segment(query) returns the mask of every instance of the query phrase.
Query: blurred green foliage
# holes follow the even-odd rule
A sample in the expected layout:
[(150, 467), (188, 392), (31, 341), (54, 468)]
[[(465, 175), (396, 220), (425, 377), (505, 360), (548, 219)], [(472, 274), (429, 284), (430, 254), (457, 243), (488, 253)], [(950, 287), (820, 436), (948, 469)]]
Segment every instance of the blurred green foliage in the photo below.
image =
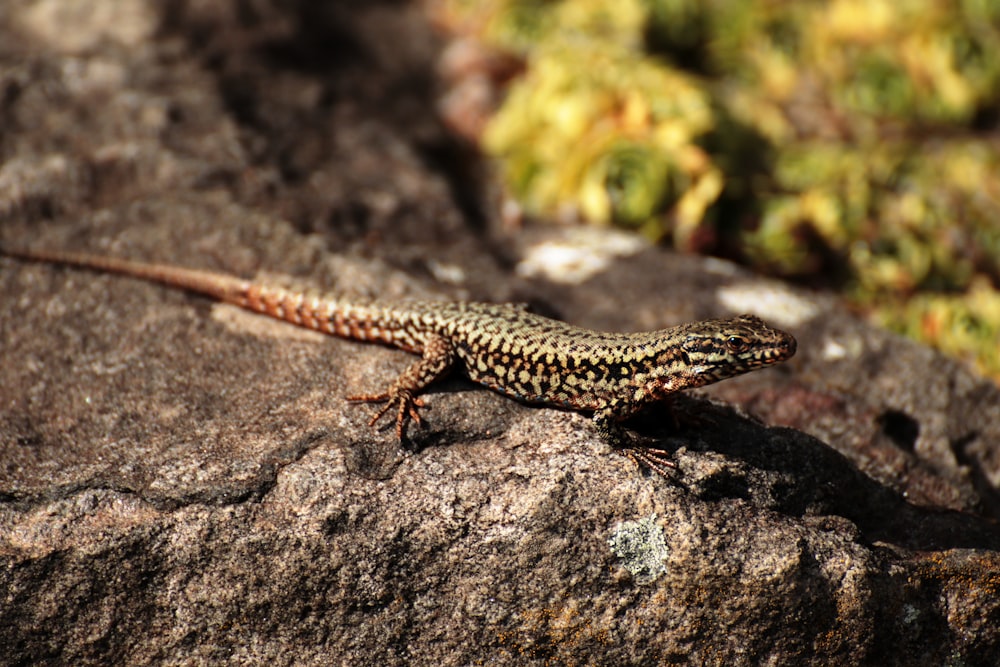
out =
[(828, 2), (769, 0), (436, 0), (433, 11), (455, 29), (520, 56), (526, 64), (483, 136), (484, 149), (499, 159), (510, 191), (533, 214), (629, 226), (681, 248), (735, 256), (764, 270), (844, 289), (853, 301), (888, 326), (975, 361), (984, 372), (1000, 378), (1000, 140), (1000, 0), (833, 0)]
[[(502, 157), (506, 181), (529, 210), (553, 213), (569, 207), (590, 221), (644, 227), (648, 233), (659, 237), (666, 230), (655, 212), (672, 207), (678, 228), (699, 224), (706, 208), (716, 198), (722, 187), (722, 174), (714, 168), (706, 152), (693, 141), (711, 127), (712, 115), (707, 94), (683, 74), (646, 59), (638, 61), (630, 50), (596, 40), (550, 40), (537, 52), (530, 71), (509, 90), (509, 96), (485, 133), (484, 145), (490, 153)], [(672, 91), (651, 98), (645, 91)]]

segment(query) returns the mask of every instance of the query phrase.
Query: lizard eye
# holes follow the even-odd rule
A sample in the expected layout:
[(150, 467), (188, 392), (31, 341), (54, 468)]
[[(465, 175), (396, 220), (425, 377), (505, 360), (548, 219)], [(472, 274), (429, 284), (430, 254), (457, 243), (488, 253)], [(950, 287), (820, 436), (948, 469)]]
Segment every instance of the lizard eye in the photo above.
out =
[(738, 354), (747, 350), (749, 346), (747, 340), (740, 336), (732, 335), (726, 341), (726, 346), (729, 351), (734, 354)]

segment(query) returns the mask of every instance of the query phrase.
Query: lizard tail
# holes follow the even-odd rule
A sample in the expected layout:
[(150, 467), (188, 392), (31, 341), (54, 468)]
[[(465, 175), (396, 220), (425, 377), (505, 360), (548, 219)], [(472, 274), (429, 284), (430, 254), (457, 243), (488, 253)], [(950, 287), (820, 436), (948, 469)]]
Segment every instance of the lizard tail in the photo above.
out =
[(223, 301), (247, 307), (247, 294), (251, 286), (251, 282), (230, 275), (201, 270), (131, 261), (125, 259), (54, 250), (15, 249), (0, 247), (0, 254), (24, 260), (59, 264), (124, 275), (170, 286), (174, 286)]
[(421, 342), (399, 332), (405, 328), (393, 311), (364, 299), (344, 299), (330, 296), (320, 297), (302, 291), (259, 283), (227, 274), (160, 264), (152, 264), (111, 257), (57, 250), (12, 249), (0, 247), (0, 254), (24, 260), (57, 264), (123, 275), (185, 290), (308, 328), (350, 339), (379, 342), (416, 352), (421, 350)]

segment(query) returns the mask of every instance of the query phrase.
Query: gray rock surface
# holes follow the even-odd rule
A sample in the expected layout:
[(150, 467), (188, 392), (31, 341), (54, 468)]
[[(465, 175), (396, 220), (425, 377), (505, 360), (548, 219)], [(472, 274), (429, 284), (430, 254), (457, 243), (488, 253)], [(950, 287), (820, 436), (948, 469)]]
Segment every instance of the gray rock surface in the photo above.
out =
[[(482, 188), (434, 118), (432, 70), (436, 39), (414, 7), (392, 3), (149, 3), (132, 0), (57, 1), (6, 2), (0, 10), (0, 242), (97, 251), (364, 293), (525, 301), (574, 323), (609, 330), (645, 329), (750, 309), (797, 335), (800, 353), (791, 362), (677, 399), (678, 428), (663, 407), (637, 419), (631, 426), (676, 452), (675, 480), (645, 474), (599, 440), (585, 415), (520, 405), (454, 377), (428, 395), (427, 424), (401, 449), (390, 429), (367, 428), (370, 407), (346, 404), (344, 396), (382, 387), (412, 360), (402, 352), (332, 339), (179, 292), (119, 277), (0, 259), (0, 664), (880, 664), (994, 664), (1000, 648), (1000, 391), (936, 353), (860, 323), (829, 299), (753, 277), (727, 264), (632, 246), (608, 258), (620, 237), (531, 228), (500, 239)], [(571, 247), (593, 271), (581, 274), (553, 262)]]

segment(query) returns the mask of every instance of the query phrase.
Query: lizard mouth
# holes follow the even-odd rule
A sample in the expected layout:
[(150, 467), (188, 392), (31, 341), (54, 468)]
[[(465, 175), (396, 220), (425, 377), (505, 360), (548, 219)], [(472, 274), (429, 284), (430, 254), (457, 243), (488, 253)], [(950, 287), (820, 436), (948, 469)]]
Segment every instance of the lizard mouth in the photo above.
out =
[(771, 361), (779, 361), (787, 359), (793, 356), (797, 350), (797, 342), (795, 338), (789, 335), (776, 349), (776, 352)]
[(794, 337), (789, 336), (769, 346), (763, 348), (746, 362), (747, 371), (756, 367), (772, 365), (787, 360), (795, 354), (797, 349), (797, 343)]

